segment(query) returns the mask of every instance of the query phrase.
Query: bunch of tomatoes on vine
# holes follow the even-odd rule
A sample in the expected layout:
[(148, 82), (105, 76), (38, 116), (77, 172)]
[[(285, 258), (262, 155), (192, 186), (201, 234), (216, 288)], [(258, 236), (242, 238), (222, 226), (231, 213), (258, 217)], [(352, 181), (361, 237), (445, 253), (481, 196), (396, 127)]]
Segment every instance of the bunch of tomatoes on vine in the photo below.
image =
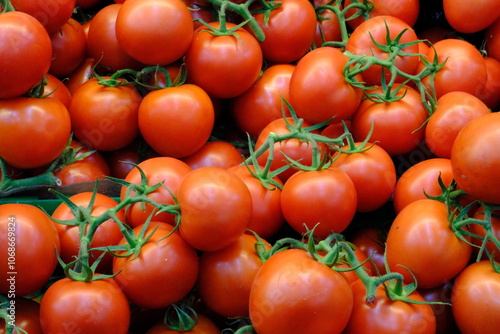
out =
[[(497, 1), (354, 0), (0, 0), (0, 333), (103, 333), (132, 334), (187, 333), (263, 334), (446, 333), (498, 333), (500, 326), (500, 155), (500, 14)], [(39, 197), (57, 201), (53, 208), (23, 200)]]

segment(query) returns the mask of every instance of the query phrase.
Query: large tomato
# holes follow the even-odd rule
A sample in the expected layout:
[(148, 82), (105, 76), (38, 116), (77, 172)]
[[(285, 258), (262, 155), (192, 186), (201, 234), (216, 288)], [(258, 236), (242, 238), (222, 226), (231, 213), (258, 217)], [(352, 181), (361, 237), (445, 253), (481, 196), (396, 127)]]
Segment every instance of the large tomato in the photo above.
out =
[(466, 0), (443, 0), (443, 7), (446, 20), (456, 31), (463, 33), (473, 33), (478, 32), (490, 26), (496, 19), (500, 17), (500, 14), (498, 10), (498, 2), (494, 0), (484, 0), (475, 2), (473, 6), (469, 6), (469, 2)]
[(51, 98), (26, 98), (22, 97), (8, 100), (0, 100), (0, 152), (0, 156), (14, 167), (23, 168), (37, 168), (49, 163), (55, 159), (62, 153), (68, 142), (71, 130), (71, 123), (68, 111), (61, 101)]
[(52, 47), (49, 35), (42, 25), (32, 16), (22, 12), (7, 12), (0, 15), (0, 53), (2, 57), (0, 64), (0, 99), (7, 99), (17, 97), (23, 94), (41, 82), (44, 76), (49, 70), (52, 59)]
[(87, 45), (87, 38), (82, 25), (76, 20), (71, 18), (60, 28), (56, 31), (50, 34), (53, 56), (49, 72), (57, 77), (62, 78), (72, 73), (84, 59)]
[(297, 333), (336, 334), (341, 333), (347, 324), (353, 307), (353, 293), (348, 283), (342, 275), (334, 270), (314, 260), (307, 252), (296, 249), (289, 249), (277, 253), (272, 256), (261, 266), (254, 279), (250, 293), (249, 315), (255, 330), (260, 334)]
[(66, 23), (70, 18), (73, 12), (75, 6), (76, 0), (10, 0), (16, 11), (27, 13), (35, 18), (43, 25), (47, 32), (51, 33), (56, 31)]
[(56, 254), (60, 249), (60, 242), (57, 232), (48, 215), (37, 207), (27, 204), (2, 204), (0, 208), (0, 255), (0, 293), (7, 295), (12, 292), (16, 296), (26, 296), (35, 292), (46, 284), (53, 273), (58, 263)]

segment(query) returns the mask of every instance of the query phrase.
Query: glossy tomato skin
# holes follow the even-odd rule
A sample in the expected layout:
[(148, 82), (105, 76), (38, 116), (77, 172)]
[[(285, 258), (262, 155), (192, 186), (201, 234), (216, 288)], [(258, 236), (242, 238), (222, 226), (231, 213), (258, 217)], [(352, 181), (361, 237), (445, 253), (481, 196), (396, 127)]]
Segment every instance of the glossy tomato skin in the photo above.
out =
[(237, 147), (228, 142), (215, 140), (208, 142), (199, 150), (191, 155), (181, 159), (193, 169), (210, 166), (214, 167), (229, 168), (243, 163), (243, 157)]
[(17, 98), (8, 100), (0, 100), (0, 131), (2, 135), (0, 139), (0, 156), (14, 167), (27, 169), (40, 167), (53, 161), (62, 153), (69, 139), (71, 130), (71, 123), (68, 111), (62, 102), (56, 99), (48, 98)]
[[(115, 257), (113, 261), (113, 273), (117, 274), (114, 279), (127, 296), (130, 301), (139, 306), (152, 309), (166, 307), (184, 298), (195, 285), (199, 269), (198, 256), (195, 250), (183, 239), (178, 231), (173, 231), (174, 227), (172, 225), (160, 222), (152, 221), (147, 227), (145, 235), (149, 235), (156, 229), (152, 236), (143, 246), (138, 257), (131, 256), (125, 257)], [(133, 230), (135, 235), (139, 234), (143, 226), (139, 225)], [(126, 240), (122, 239), (121, 244), (126, 244)]]
[(0, 54), (2, 54), (2, 61), (0, 65), (0, 99), (8, 99), (17, 97), (23, 94), (41, 82), (44, 76), (49, 70), (52, 58), (52, 47), (49, 35), (40, 22), (30, 15), (22, 12), (15, 11), (0, 14)]
[(87, 38), (82, 25), (71, 17), (63, 26), (56, 31), (50, 34), (53, 56), (49, 72), (59, 78), (62, 78), (72, 73), (84, 59), (87, 45)]
[(46, 85), (44, 85), (44, 90), (43, 95), (49, 98), (53, 98), (57, 99), (63, 103), (66, 108), (69, 108), (71, 101), (71, 94), (69, 90), (65, 84), (59, 79), (52, 74), (48, 73), (45, 77), (46, 81)]
[(177, 191), (177, 199), (181, 213), (180, 232), (183, 238), (192, 246), (198, 250), (205, 251), (216, 251), (235, 243), (246, 230), (250, 221), (252, 212), (252, 198), (247, 186), (236, 174), (219, 167), (202, 167), (193, 170), (184, 176)]
[(484, 57), (484, 59), (487, 71), (487, 80), (484, 91), (479, 97), (492, 111), (499, 111), (500, 105), (500, 61), (494, 58), (490, 57)]
[(192, 41), (194, 28), (190, 11), (182, 0), (127, 0), (120, 9), (116, 21), (116, 37), (123, 50), (133, 58), (147, 65), (167, 65), (174, 62), (183, 56)]
[(78, 161), (62, 167), (54, 172), (54, 176), (58, 179), (61, 186), (65, 186), (83, 182), (92, 182), (100, 179), (104, 179), (107, 174), (108, 176), (109, 169), (107, 170), (90, 162), (86, 161), (78, 162)]
[[(255, 82), (259, 76), (262, 66), (262, 51), (257, 41), (249, 32), (242, 28), (235, 31), (238, 37), (233, 35), (213, 36), (205, 27), (199, 27), (194, 33), (193, 40), (185, 55), (185, 61), (187, 72), (187, 82), (197, 85), (204, 89), (210, 96), (218, 98), (233, 98), (247, 91)], [(215, 28), (221, 27), (217, 21), (209, 24)], [(228, 30), (237, 26), (232, 23), (227, 23)]]
[(56, 230), (47, 214), (37, 207), (27, 204), (15, 204), (4, 204), (0, 205), (1, 228), (0, 233), (1, 248), (0, 267), (0, 293), (7, 295), (10, 290), (8, 278), (12, 277), (13, 268), (9, 266), (9, 262), (15, 262), (15, 296), (26, 296), (35, 292), (46, 284), (53, 273), (57, 265), (56, 251), (60, 251), (60, 241)]
[[(319, 12), (317, 21), (315, 37), (313, 45), (317, 47), (321, 47), (324, 42), (341, 41), (342, 39), (341, 33), (340, 26), (337, 16), (332, 10), (326, 9)], [(315, 7), (328, 4), (329, 0), (314, 0)]]
[(161, 155), (177, 158), (185, 157), (195, 153), (207, 142), (213, 129), (215, 118), (214, 105), (208, 94), (198, 86), (190, 84), (185, 84), (180, 86), (167, 88), (148, 93), (143, 99), (139, 108), (139, 129), (146, 142), (157, 152)]
[[(420, 11), (420, 0), (372, 0), (373, 9), (369, 13), (370, 18), (377, 16), (390, 15), (398, 18), (407, 23), (410, 27), (414, 26), (418, 18)], [(354, 29), (361, 24), (364, 20), (363, 16), (347, 21), (350, 27)], [(356, 13), (356, 9), (354, 8), (348, 11), (346, 17), (349, 17)], [(346, 0), (343, 7), (346, 7), (354, 2), (350, 0)]]
[(51, 285), (44, 295), (40, 303), (40, 321), (44, 333), (57, 333), (67, 331), (68, 329), (88, 333), (102, 334), (107, 333), (126, 334), (130, 323), (130, 307), (127, 298), (113, 279), (101, 279), (90, 282), (74, 281), (64, 277)]
[(414, 274), (419, 287), (424, 288), (432, 288), (440, 285), (454, 278), (468, 264), (471, 254), (471, 246), (458, 238), (450, 228), (448, 220), (448, 210), (444, 203), (429, 199), (423, 199), (414, 202), (405, 207), (395, 218), (388, 233), (386, 244), (386, 255), (388, 264), (392, 272), (399, 272), (405, 277), (404, 281), (408, 284), (414, 281), (410, 271)]
[(128, 84), (114, 87), (109, 87), (99, 84), (98, 79), (94, 78), (84, 83), (74, 92), (69, 110), (72, 125), (72, 129), (76, 138), (86, 145), (101, 151), (109, 151), (119, 149), (124, 147), (131, 143), (136, 138), (139, 133), (138, 118), (139, 106), (142, 98), (138, 91), (132, 86)]
[[(188, 333), (197, 334), (220, 334), (220, 330), (215, 323), (206, 316), (202, 314), (197, 314), (197, 321), (194, 327), (188, 331)], [(185, 333), (172, 329), (168, 329), (162, 322), (155, 325), (146, 332), (146, 334), (170, 334)]]
[(451, 300), (453, 313), (460, 331), (465, 334), (472, 333), (496, 333), (500, 327), (500, 319), (494, 315), (500, 310), (500, 300), (497, 292), (500, 287), (500, 274), (494, 270), (489, 260), (484, 260), (469, 265), (457, 276), (452, 289), (452, 296)]
[[(15, 315), (15, 325), (20, 328), (31, 334), (43, 334), (40, 323), (39, 312), (40, 307), (38, 302), (25, 298), (19, 297), (12, 300), (15, 303), (4, 307), (6, 308), (12, 305), (14, 309)], [(0, 334), (6, 334), (7, 332), (5, 327), (5, 323), (2, 318), (0, 321)], [(15, 329), (11, 332), (14, 334), (21, 333)]]
[(489, 57), (495, 58), (496, 60), (500, 61), (500, 38), (498, 37), (498, 33), (500, 30), (500, 17), (496, 21), (489, 26), (485, 33), (485, 37), (486, 43), (485, 48), (487, 52)]
[(322, 264), (313, 260), (309, 254), (304, 251), (296, 249), (290, 249), (276, 253), (264, 263), (257, 273), (251, 288), (249, 310), (250, 318), (255, 330), (260, 334), (295, 333), (307, 333), (328, 334), (341, 333), (347, 324), (352, 310), (353, 302), (353, 295), (350, 286), (341, 274)]
[(444, 0), (443, 3), (444, 14), (447, 22), (457, 31), (463, 33), (473, 33), (478, 32), (490, 26), (500, 15), (498, 12), (498, 2), (491, 0), (480, 1), (475, 3), (473, 7), (469, 6), (467, 1), (461, 0), (456, 1), (454, 0)]
[(73, 95), (77, 88), (85, 82), (92, 78), (93, 72), (97, 65), (97, 62), (92, 58), (85, 58), (75, 70), (69, 75), (67, 80), (64, 80), (64, 84), (68, 87), (68, 89)]
[(356, 189), (354, 184), (349, 175), (337, 167), (332, 167), (317, 171), (300, 171), (295, 174), (286, 181), (283, 187), (281, 197), (281, 205), (286, 222), (297, 232), (303, 233), (314, 228), (314, 236), (320, 239), (324, 238), (333, 233), (341, 233), (345, 230), (352, 220), (356, 211), (357, 204)]
[(369, 263), (370, 263), (371, 272), (376, 275), (384, 275), (386, 272), (384, 255), (385, 253), (385, 243), (387, 231), (381, 228), (376, 228), (369, 227), (358, 229), (347, 239), (351, 242), (368, 257), (370, 257)]
[(75, 6), (76, 0), (10, 0), (11, 3), (14, 7), (16, 11), (24, 12), (34, 17), (43, 25), (47, 32), (51, 33), (56, 31), (64, 25), (70, 18), (73, 12)]
[[(309, 52), (299, 60), (290, 80), (289, 92), (291, 104), (298, 116), (302, 118), (307, 122), (314, 124), (327, 121), (333, 118), (333, 122), (339, 122), (352, 116), (360, 104), (363, 95), (361, 91), (345, 82), (343, 68), (349, 59), (338, 49), (327, 47), (321, 47)], [(359, 75), (359, 81), (363, 81)]]
[[(352, 315), (343, 334), (359, 334), (371, 332), (392, 334), (405, 333), (414, 334), (421, 333), (432, 334), (436, 333), (436, 319), (431, 307), (427, 304), (417, 304), (400, 301), (393, 301), (388, 298), (383, 285), (379, 285), (376, 290), (375, 300), (371, 303), (366, 300), (366, 288), (362, 281), (358, 280), (351, 284), (354, 300)], [(419, 302), (425, 301), (418, 291), (416, 291), (407, 297)]]
[(455, 139), (450, 158), (454, 177), (459, 187), (474, 198), (493, 204), (500, 204), (500, 179), (499, 175), (500, 167), (500, 153), (495, 143), (498, 142), (500, 134), (498, 128), (500, 121), (500, 114), (496, 113), (489, 113), (473, 120), (466, 125)]

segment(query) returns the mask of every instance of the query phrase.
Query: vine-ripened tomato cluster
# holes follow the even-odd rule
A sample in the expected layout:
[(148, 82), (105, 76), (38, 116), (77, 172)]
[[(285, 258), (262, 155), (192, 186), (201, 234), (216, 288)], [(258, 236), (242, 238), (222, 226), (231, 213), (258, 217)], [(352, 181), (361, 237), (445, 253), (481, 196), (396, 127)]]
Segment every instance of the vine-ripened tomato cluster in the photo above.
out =
[[(500, 234), (500, 155), (498, 151), (500, 116), (500, 14), (495, 0), (472, 4), (468, 1), (384, 0), (48, 0), (0, 0), (0, 333), (121, 333), (125, 334), (196, 333), (272, 334), (287, 333), (497, 333), (500, 326), (498, 301)], [(27, 200), (40, 196), (57, 202), (53, 208)]]

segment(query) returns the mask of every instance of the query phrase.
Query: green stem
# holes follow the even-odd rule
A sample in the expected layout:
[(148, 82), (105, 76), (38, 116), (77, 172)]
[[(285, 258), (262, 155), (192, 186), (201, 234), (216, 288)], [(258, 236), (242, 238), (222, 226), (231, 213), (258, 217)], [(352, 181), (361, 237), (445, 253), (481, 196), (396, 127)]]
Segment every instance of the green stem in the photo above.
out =
[(9, 0), (0, 0), (0, 4), (3, 8), (2, 14), (3, 13), (10, 12), (14, 12), (15, 10), (15, 9)]

